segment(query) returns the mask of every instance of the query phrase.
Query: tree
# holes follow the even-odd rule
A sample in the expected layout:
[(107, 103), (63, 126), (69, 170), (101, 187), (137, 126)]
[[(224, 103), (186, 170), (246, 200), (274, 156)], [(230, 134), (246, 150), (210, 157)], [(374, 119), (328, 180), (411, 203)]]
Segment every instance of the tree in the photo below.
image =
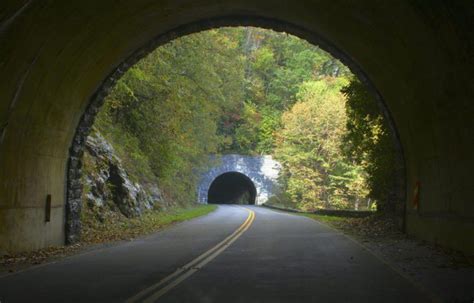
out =
[(367, 174), (367, 181), (369, 189), (369, 197), (377, 201), (378, 210), (386, 210), (390, 201), (390, 197), (393, 186), (394, 174), (397, 170), (396, 163), (396, 152), (393, 146), (392, 140), (388, 125), (378, 105), (362, 83), (354, 78), (347, 86), (342, 89), (347, 99), (346, 113), (348, 117), (347, 124), (347, 132), (344, 137), (344, 150), (347, 157), (363, 167)]
[[(293, 105), (297, 99), (298, 88), (303, 82), (317, 79), (328, 75), (345, 76), (349, 74), (349, 70), (327, 53), (303, 40), (288, 34), (250, 27), (235, 29), (240, 32), (242, 53), (245, 59), (245, 79), (244, 98), (247, 103), (252, 103), (255, 107), (254, 111), (259, 114), (258, 124), (252, 115), (245, 114), (239, 115), (237, 119), (226, 121), (226, 134), (232, 138), (233, 144), (229, 145), (227, 152), (247, 153), (254, 153), (258, 154), (271, 153), (275, 145), (273, 133), (278, 128), (281, 115)], [(249, 134), (250, 130), (258, 132), (257, 136), (247, 137), (241, 135), (244, 133)], [(252, 144), (248, 144), (251, 138)], [(243, 111), (248, 110), (242, 107)]]
[(348, 138), (346, 142), (357, 143), (357, 133), (351, 139), (346, 136), (346, 127), (352, 127), (346, 116), (345, 99), (340, 89), (347, 84), (350, 73), (341, 63), (319, 48), (288, 34), (253, 28), (223, 28), (190, 35), (175, 40), (157, 49), (130, 69), (118, 83), (107, 98), (105, 106), (98, 118), (98, 128), (116, 145), (128, 167), (141, 179), (155, 178), (174, 201), (192, 201), (199, 172), (206, 168), (209, 154), (233, 152), (247, 154), (275, 154), (284, 164), (284, 178), (287, 192), (298, 205), (306, 209), (325, 207), (349, 208), (366, 195), (364, 168), (369, 167), (359, 158), (342, 156), (342, 138)]
[(99, 115), (98, 126), (112, 142), (127, 142), (127, 155), (121, 155), (126, 159), (130, 159), (129, 167), (138, 175), (150, 177), (150, 171), (173, 200), (180, 202), (192, 201), (199, 172), (206, 167), (209, 154), (216, 153), (226, 141), (226, 137), (219, 132), (219, 123), (226, 118), (227, 113), (239, 110), (243, 99), (244, 60), (241, 54), (238, 35), (232, 35), (228, 31), (210, 30), (175, 40), (157, 49), (130, 69), (118, 83), (107, 98), (104, 109)]
[(363, 172), (349, 162), (345, 162), (340, 150), (343, 137), (346, 130), (345, 99), (340, 90), (348, 82), (343, 78), (326, 77), (319, 80), (306, 82), (301, 85), (297, 95), (298, 101), (289, 111), (284, 113), (282, 119), (282, 129), (278, 132), (277, 147), (275, 152), (277, 159), (282, 162), (284, 175), (283, 179), (286, 190), (290, 197), (298, 207), (308, 211), (320, 208), (350, 208), (357, 199), (364, 198), (364, 191)]

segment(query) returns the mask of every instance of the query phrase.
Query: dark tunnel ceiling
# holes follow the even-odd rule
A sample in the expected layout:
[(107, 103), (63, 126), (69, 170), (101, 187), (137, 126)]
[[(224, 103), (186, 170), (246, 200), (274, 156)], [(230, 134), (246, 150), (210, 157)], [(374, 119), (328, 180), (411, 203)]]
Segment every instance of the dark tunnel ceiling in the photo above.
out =
[(208, 192), (208, 203), (213, 204), (255, 204), (256, 194), (256, 189), (254, 184), (248, 177), (243, 174), (235, 172), (228, 172), (230, 173), (225, 173), (217, 177), (212, 183)]

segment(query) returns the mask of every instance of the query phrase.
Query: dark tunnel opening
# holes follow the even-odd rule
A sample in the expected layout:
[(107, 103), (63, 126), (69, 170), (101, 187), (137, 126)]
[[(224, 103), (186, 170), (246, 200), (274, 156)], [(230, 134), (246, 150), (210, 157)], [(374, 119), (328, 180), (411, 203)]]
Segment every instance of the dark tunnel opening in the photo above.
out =
[(236, 172), (228, 172), (230, 173), (225, 173), (217, 177), (211, 184), (208, 191), (208, 204), (255, 204), (256, 196), (256, 189), (254, 183), (246, 175)]

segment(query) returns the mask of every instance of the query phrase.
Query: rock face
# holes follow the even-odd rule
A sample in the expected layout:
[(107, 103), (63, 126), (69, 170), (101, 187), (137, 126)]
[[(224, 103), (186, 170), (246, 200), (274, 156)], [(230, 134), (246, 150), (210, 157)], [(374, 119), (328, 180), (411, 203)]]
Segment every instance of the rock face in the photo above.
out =
[(139, 184), (132, 181), (122, 165), (120, 159), (116, 156), (112, 147), (99, 133), (94, 133), (87, 138), (86, 145), (86, 163), (84, 171), (85, 185), (85, 201), (89, 207), (95, 207), (99, 208), (106, 207), (120, 212), (125, 216), (130, 218), (141, 215), (145, 211), (162, 205), (163, 200), (159, 189), (154, 185), (147, 185), (145, 188)]
[(277, 194), (279, 187), (278, 178), (281, 168), (281, 164), (269, 155), (259, 156), (249, 156), (234, 154), (224, 155), (217, 159), (212, 155), (212, 162), (217, 163), (216, 165), (203, 174), (200, 180), (198, 188), (198, 201), (201, 203), (207, 203), (208, 193), (210, 187), (213, 181), (219, 176), (225, 173), (234, 172), (240, 173), (248, 177), (253, 182), (257, 192), (256, 195), (255, 204), (260, 205), (268, 201), (269, 198)]

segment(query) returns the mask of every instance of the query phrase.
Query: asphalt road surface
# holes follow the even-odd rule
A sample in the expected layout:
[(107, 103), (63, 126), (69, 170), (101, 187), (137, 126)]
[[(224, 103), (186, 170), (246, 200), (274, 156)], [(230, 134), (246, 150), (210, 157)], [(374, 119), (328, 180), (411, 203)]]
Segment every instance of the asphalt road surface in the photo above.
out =
[(0, 303), (24, 302), (247, 302), (433, 302), (430, 297), (352, 240), (309, 218), (258, 207), (226, 205), (206, 216), (179, 224), (148, 237), (84, 253), (0, 278)]

